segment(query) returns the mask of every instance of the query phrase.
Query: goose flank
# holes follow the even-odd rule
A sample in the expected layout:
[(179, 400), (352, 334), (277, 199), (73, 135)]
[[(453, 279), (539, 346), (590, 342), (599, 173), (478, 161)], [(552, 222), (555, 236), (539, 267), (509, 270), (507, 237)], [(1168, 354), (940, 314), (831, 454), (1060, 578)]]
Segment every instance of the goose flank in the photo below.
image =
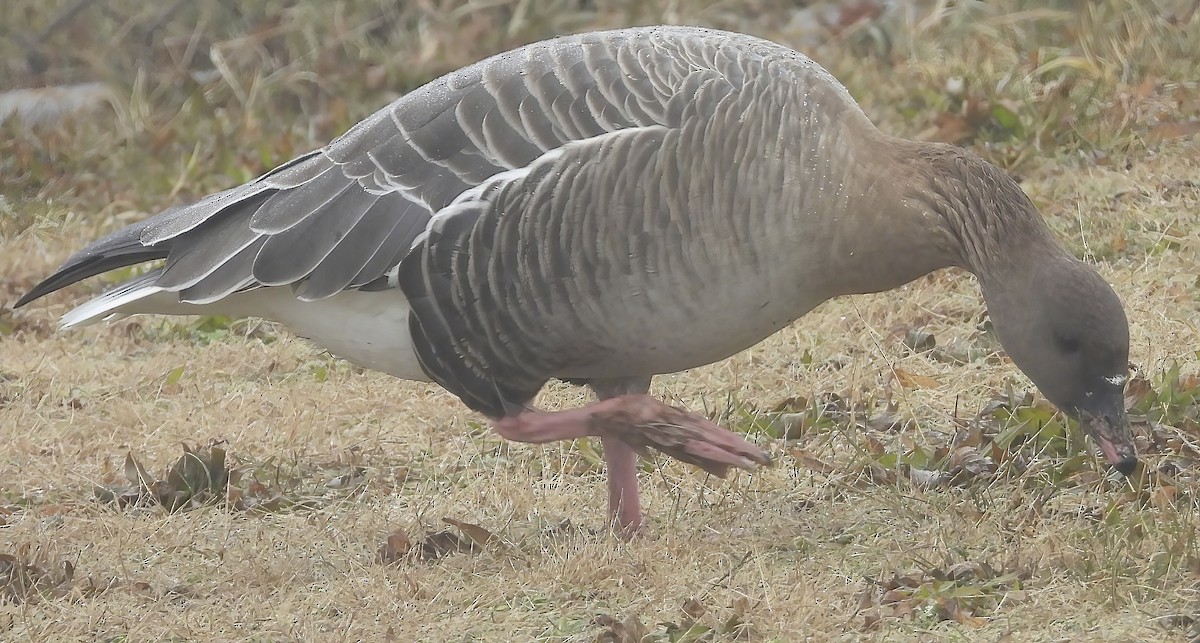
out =
[[(878, 131), (842, 86), (817, 64), (789, 48), (747, 35), (688, 27), (647, 27), (569, 36), (525, 46), (461, 69), (403, 96), (322, 149), (303, 155), (250, 182), (136, 223), (83, 248), (17, 303), (18, 307), (83, 279), (124, 266), (160, 260), (162, 264), (65, 314), (64, 327), (139, 313), (250, 316), (276, 320), (343, 359), (402, 378), (435, 381), (490, 421), (505, 439), (534, 443), (599, 436), (605, 451), (610, 521), (625, 534), (643, 525), (636, 475), (636, 453), (653, 448), (718, 475), (770, 462), (765, 451), (698, 414), (672, 407), (646, 395), (653, 376), (711, 363), (753, 346), (831, 297), (890, 290), (937, 269), (958, 266), (975, 274), (1004, 349), (1050, 401), (1080, 422), (1114, 467), (1128, 475), (1137, 461), (1122, 395), (1128, 375), (1128, 325), (1119, 297), (1093, 269), (1063, 250), (1019, 186), (996, 167), (957, 147), (899, 139)], [(544, 383), (555, 378), (589, 386), (600, 399), (587, 407), (550, 412), (529, 405)]]

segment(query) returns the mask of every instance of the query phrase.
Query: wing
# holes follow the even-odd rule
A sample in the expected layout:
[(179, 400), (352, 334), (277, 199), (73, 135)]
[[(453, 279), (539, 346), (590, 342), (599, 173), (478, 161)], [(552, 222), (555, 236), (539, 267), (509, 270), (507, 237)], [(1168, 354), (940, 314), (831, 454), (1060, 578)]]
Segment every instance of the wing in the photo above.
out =
[[(298, 158), (246, 184), (160, 214), (116, 232), (84, 248), (18, 302), (19, 306), (83, 279), (115, 268), (165, 258), (161, 267), (138, 279), (143, 290), (134, 292), (122, 283), (120, 303), (127, 303), (140, 292), (175, 293), (181, 302), (213, 303), (235, 292), (267, 286), (291, 286), (299, 299), (316, 300), (353, 288), (377, 289), (395, 286), (398, 264), (426, 234), (431, 222), (457, 197), (498, 175), (528, 168), (566, 144), (630, 128), (677, 125), (688, 101), (686, 79), (695, 68), (719, 66), (734, 75), (743, 68), (710, 44), (731, 39), (731, 34), (686, 28), (647, 28), (561, 38), (508, 52), (450, 74), (408, 94), (373, 115), (324, 148)], [(106, 303), (91, 308), (89, 319), (120, 308)]]

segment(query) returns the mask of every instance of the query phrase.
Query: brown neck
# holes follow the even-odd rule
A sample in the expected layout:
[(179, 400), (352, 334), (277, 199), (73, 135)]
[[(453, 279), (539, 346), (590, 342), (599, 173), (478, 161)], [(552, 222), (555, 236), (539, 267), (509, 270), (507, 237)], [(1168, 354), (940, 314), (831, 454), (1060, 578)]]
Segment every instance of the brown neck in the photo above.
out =
[(903, 195), (902, 206), (934, 225), (927, 233), (938, 237), (951, 256), (946, 263), (967, 269), (977, 276), (986, 294), (994, 284), (1023, 280), (1020, 276), (1038, 272), (1038, 267), (1074, 259), (1059, 246), (1039, 213), (1017, 184), (999, 168), (962, 149), (953, 146), (893, 139), (896, 149), (904, 160), (893, 166), (899, 168), (892, 179)]

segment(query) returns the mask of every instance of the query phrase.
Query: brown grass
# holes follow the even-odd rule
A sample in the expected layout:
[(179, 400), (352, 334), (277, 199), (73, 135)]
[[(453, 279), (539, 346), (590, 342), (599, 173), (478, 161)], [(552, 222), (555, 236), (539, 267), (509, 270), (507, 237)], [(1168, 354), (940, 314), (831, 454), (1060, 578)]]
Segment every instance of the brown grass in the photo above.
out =
[[(776, 454), (778, 466), (722, 481), (661, 458), (643, 473), (649, 533), (627, 544), (604, 533), (603, 475), (591, 444), (504, 444), (444, 391), (348, 367), (268, 324), (140, 318), (70, 333), (56, 332), (53, 321), (93, 283), (0, 318), (0, 640), (633, 640), (928, 640), (1195, 640), (1199, 573), (1195, 379), (1200, 308), (1200, 152), (1194, 124), (1200, 116), (1200, 17), (1185, 21), (1191, 3), (906, 3), (896, 12), (819, 30), (793, 3), (771, 0), (625, 2), (621, 0), (195, 3), (164, 20), (161, 7), (124, 0), (97, 2), (37, 43), (43, 28), (74, 2), (15, 0), (0, 54), (17, 87), (101, 80), (118, 100), (49, 128), (0, 123), (0, 300), (12, 301), (85, 240), (170, 205), (239, 182), (326, 140), (407, 88), (495, 51), (561, 32), (666, 21), (741, 29), (802, 47), (842, 79), (884, 130), (960, 142), (1010, 169), (1072, 250), (1095, 261), (1126, 302), (1133, 330), (1133, 360), (1158, 393), (1173, 362), (1181, 365), (1180, 394), (1162, 403), (1177, 415), (1139, 430), (1156, 442), (1136, 483), (1110, 477), (1095, 457), (1022, 451), (1022, 462), (951, 484), (916, 485), (899, 465), (885, 476), (865, 445), (879, 444), (893, 458), (942, 446), (1004, 388), (1031, 388), (1019, 371), (992, 355), (953, 365), (904, 348), (909, 329), (931, 332), (940, 346), (981, 346), (983, 305), (969, 275), (939, 272), (892, 293), (832, 301), (768, 341), (722, 363), (656, 380), (655, 392), (689, 407), (718, 412)], [(127, 453), (159, 476), (181, 455), (180, 442), (203, 446), (223, 440), (236, 475), (229, 501), (172, 512), (150, 502), (119, 508), (97, 501), (94, 488), (124, 484)], [(379, 562), (380, 547), (399, 529), (415, 543), (449, 527), (444, 517), (479, 526), (495, 537), (480, 552)], [(840, 414), (791, 441), (762, 432), (780, 400), (841, 395)], [(579, 404), (580, 389), (554, 385), (540, 401), (549, 406)], [(871, 424), (881, 399), (892, 404), (899, 432)], [(258, 511), (232, 499), (274, 495), (287, 501)]]

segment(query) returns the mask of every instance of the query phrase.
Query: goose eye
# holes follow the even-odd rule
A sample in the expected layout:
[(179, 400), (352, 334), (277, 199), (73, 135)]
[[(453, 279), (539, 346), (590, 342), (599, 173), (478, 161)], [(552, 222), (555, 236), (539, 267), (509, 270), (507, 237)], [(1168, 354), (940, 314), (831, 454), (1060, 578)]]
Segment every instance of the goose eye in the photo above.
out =
[(1058, 348), (1064, 353), (1070, 354), (1078, 352), (1080, 346), (1080, 342), (1077, 337), (1055, 334), (1055, 341)]

